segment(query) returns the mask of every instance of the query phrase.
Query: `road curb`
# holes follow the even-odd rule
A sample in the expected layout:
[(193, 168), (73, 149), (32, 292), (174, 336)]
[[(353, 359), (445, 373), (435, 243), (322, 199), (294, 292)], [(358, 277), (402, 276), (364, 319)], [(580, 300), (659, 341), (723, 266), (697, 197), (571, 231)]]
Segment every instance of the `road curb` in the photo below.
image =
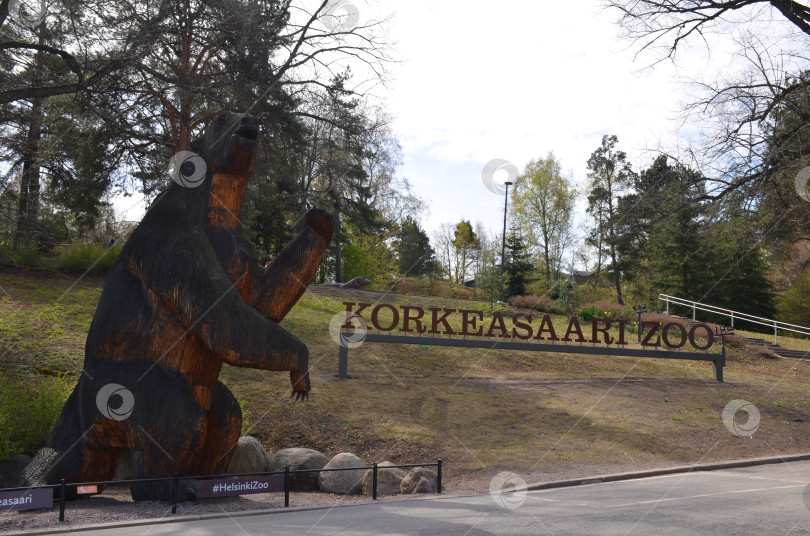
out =
[(532, 491), (607, 482), (612, 482), (699, 471), (713, 471), (726, 469), (810, 460), (810, 453), (804, 454), (775, 457), (747, 459), (724, 462), (716, 462), (641, 471), (611, 474), (558, 481), (545, 482), (526, 485), (525, 490)]
[[(274, 514), (279, 514), (326, 509), (343, 508), (372, 504), (390, 504), (428, 498), (422, 494), (385, 501), (372, 501), (369, 497), (368, 501), (347, 503), (306, 505), (289, 507), (280, 507), (268, 509), (247, 510), (186, 515), (177, 515), (170, 517), (165, 517), (119, 521), (89, 525), (81, 525), (70, 527), (41, 528), (15, 532), (0, 532), (0, 536), (44, 536), (58, 534), (65, 534), (83, 531), (106, 530), (142, 526), (227, 518), (232, 518)], [(443, 493), (431, 495), (436, 499), (451, 499), (464, 496), (465, 495)]]

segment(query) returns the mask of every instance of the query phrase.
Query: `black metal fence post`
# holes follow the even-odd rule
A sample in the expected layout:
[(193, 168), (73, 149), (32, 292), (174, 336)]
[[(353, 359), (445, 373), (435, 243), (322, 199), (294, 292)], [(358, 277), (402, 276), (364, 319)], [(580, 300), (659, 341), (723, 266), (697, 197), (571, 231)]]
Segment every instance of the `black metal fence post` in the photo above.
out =
[(339, 361), (338, 374), (339, 379), (344, 379), (348, 378), (348, 342), (345, 338), (349, 336), (341, 331), (340, 336)]
[(723, 382), (723, 368), (726, 362), (726, 353), (725, 338), (730, 335), (734, 335), (734, 331), (728, 331), (722, 326), (719, 331), (715, 327), (715, 333), (721, 340), (721, 359), (713, 361), (715, 378), (719, 382)]
[(633, 311), (637, 314), (638, 318), (637, 328), (638, 342), (641, 343), (642, 341), (642, 314), (648, 311), (646, 305), (637, 305), (632, 307)]
[(172, 488), (172, 509), (171, 513), (176, 515), (177, 505), (178, 486), (179, 480), (179, 476), (176, 472), (173, 479)]
[(66, 483), (65, 479), (61, 479), (60, 488), (60, 508), (59, 521), (64, 523), (65, 517), (65, 503), (66, 487)]
[(372, 472), (372, 499), (377, 501), (377, 494), (378, 472), (378, 466), (377, 462), (374, 462)]
[(289, 466), (285, 466), (284, 481), (285, 505), (285, 507), (289, 507), (289, 498), (290, 490), (289, 475), (290, 471)]
[(442, 493), (442, 460), (438, 458), (437, 465), (437, 493), (440, 494)]

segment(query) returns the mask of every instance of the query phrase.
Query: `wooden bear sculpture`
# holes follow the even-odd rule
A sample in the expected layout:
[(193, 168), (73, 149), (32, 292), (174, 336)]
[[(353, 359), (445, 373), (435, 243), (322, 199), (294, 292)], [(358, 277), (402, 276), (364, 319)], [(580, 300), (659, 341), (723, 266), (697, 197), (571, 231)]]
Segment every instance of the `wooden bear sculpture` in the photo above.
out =
[[(305, 215), (303, 229), (269, 267), (262, 269), (241, 232), (240, 215), (243, 196), (252, 171), (259, 129), (253, 118), (224, 112), (192, 146), (193, 154), (180, 168), (180, 179), (157, 198), (122, 250), (107, 279), (86, 342), (84, 372), (55, 425), (46, 448), (54, 462), (45, 467), (39, 459), (39, 481), (89, 482), (111, 480), (124, 453), (131, 452), (136, 479), (225, 473), (243, 423), (239, 406), (229, 390), (218, 380), (222, 364), (276, 371), (289, 371), (295, 398), (306, 398), (310, 389), (307, 346), (278, 325), (312, 281), (332, 234), (333, 224), (328, 214), (315, 209)], [(139, 483), (130, 487), (135, 500), (171, 498), (171, 483), (151, 484)]]

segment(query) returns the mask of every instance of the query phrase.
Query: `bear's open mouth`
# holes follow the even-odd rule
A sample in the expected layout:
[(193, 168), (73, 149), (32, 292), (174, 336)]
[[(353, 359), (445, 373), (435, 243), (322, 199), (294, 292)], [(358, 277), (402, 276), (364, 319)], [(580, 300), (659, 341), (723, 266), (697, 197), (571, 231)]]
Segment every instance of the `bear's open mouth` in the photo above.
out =
[(257, 140), (259, 131), (257, 127), (252, 125), (242, 123), (238, 129), (235, 134), (243, 138), (250, 140)]

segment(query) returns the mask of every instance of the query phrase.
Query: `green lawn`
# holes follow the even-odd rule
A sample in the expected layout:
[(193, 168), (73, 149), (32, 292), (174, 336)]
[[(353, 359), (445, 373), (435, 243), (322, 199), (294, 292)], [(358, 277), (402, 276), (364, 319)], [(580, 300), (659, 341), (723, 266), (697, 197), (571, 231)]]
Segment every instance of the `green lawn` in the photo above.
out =
[[(330, 455), (345, 451), (354, 452), (368, 462), (388, 460), (407, 463), (444, 458), (451, 489), (485, 488), (487, 479), (500, 470), (510, 470), (535, 480), (632, 468), (638, 469), (691, 462), (783, 454), (810, 451), (810, 402), (807, 397), (810, 363), (772, 359), (745, 347), (730, 348), (723, 385), (713, 381), (711, 363), (671, 360), (366, 343), (349, 353), (349, 380), (337, 380), (338, 347), (329, 335), (329, 321), (359, 296), (395, 304), (489, 310), (488, 303), (397, 294), (361, 294), (338, 290), (309, 290), (281, 324), (309, 345), (313, 389), (308, 403), (290, 401), (289, 374), (225, 367), (221, 378), (244, 403), (247, 432), (259, 438), (270, 451), (295, 445), (318, 449)], [(0, 361), (4, 385), (14, 385), (33, 394), (56, 381), (74, 384), (82, 368), (84, 340), (104, 281), (100, 278), (77, 279), (56, 274), (3, 269), (0, 273)], [(721, 419), (723, 408), (733, 399), (745, 399), (757, 405), (762, 415), (759, 431), (750, 439), (729, 434)], [(792, 348), (810, 348), (809, 341), (781, 339)], [(555, 318), (555, 328), (564, 334), (568, 319)], [(0, 419), (11, 410), (0, 406)], [(53, 376), (54, 372), (67, 374), (64, 380)]]

